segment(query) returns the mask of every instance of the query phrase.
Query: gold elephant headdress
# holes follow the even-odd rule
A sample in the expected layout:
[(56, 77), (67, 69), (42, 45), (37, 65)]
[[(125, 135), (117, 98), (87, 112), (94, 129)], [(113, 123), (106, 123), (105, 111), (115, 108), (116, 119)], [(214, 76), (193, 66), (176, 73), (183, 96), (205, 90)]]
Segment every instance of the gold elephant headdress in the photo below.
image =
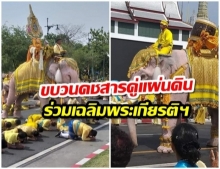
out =
[(28, 18), (27, 17), (28, 24), (26, 26), (26, 31), (28, 35), (32, 38), (38, 38), (42, 37), (43, 33), (41, 26), (39, 24), (38, 20), (35, 16), (32, 10), (31, 4), (30, 6), (29, 4), (30, 14)]
[[(27, 19), (28, 23), (26, 26), (26, 29), (27, 35), (31, 37), (32, 41), (32, 45), (29, 47), (31, 47), (28, 51), (27, 56), (27, 60), (28, 62), (31, 58), (31, 55), (34, 61), (35, 59), (35, 55), (39, 55), (39, 69), (42, 70), (43, 70), (43, 55), (41, 50), (42, 48), (41, 40), (40, 38), (42, 37), (43, 33), (41, 26), (39, 24), (38, 20), (35, 16), (32, 10), (31, 4), (30, 6), (29, 4), (30, 14)], [(34, 65), (34, 62), (33, 63)]]
[(201, 51), (199, 50), (203, 49), (203, 46), (210, 50), (213, 50), (218, 48), (218, 36), (216, 36), (217, 34), (217, 28), (215, 24), (210, 21), (203, 19), (197, 19), (196, 22), (193, 27), (188, 43), (187, 48), (191, 46), (196, 54), (200, 54)]

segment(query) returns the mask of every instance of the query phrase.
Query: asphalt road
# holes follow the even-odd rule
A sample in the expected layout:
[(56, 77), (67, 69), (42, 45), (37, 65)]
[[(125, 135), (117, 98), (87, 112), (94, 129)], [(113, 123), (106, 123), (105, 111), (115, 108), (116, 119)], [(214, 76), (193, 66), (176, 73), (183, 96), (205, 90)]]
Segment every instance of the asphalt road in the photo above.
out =
[(78, 162), (93, 152), (98, 150), (99, 148), (108, 143), (109, 143), (109, 125), (107, 125), (99, 129), (97, 129), (98, 133), (96, 139), (96, 141), (89, 142), (81, 141), (73, 141), (65, 146), (55, 151), (50, 151), (45, 157), (35, 160), (30, 161), (24, 165), (20, 166), (23, 167), (32, 168), (37, 167), (39, 168), (44, 167), (42, 168), (59, 167), (61, 168), (66, 167), (71, 167)]
[[(176, 158), (174, 153), (170, 154), (166, 154), (158, 153), (156, 150), (159, 144), (159, 138), (161, 131), (161, 126), (157, 125), (149, 124), (138, 124), (137, 129), (138, 138), (138, 142), (139, 146), (138, 147), (134, 149), (131, 159), (127, 167), (145, 167), (143, 168), (150, 167), (157, 167), (155, 168), (162, 167), (173, 167), (176, 162)], [(210, 136), (210, 131), (211, 123), (203, 125), (198, 125), (194, 124), (197, 128), (199, 132), (199, 141), (202, 148), (201, 151), (201, 160), (208, 166), (206, 167), (210, 167), (209, 156), (210, 148), (206, 148), (206, 144)], [(127, 132), (128, 132), (128, 128), (125, 124), (124, 126), (120, 126), (121, 129)]]
[[(64, 141), (66, 141), (65, 139), (57, 138), (55, 136), (58, 131), (45, 131), (42, 133), (42, 137), (39, 140), (35, 141), (29, 141), (26, 143), (24, 143), (26, 149), (22, 150), (6, 149), (6, 151), (3, 155), (2, 153), (2, 167), (7, 167), (12, 165), (18, 162), (45, 150)], [(23, 124), (25, 120), (30, 114), (39, 113), (40, 113), (40, 109), (38, 108), (34, 108), (36, 109), (31, 109), (23, 111), (22, 110), (22, 115), (24, 118), (23, 117), (22, 122)], [(100, 120), (100, 124), (91, 125), (93, 128), (98, 126), (99, 125), (108, 122), (105, 120)], [(107, 101), (92, 99), (88, 99), (90, 100), (99, 101), (100, 104), (107, 103), (109, 102)], [(36, 101), (31, 100), (31, 101), (24, 103), (27, 104), (32, 104)]]

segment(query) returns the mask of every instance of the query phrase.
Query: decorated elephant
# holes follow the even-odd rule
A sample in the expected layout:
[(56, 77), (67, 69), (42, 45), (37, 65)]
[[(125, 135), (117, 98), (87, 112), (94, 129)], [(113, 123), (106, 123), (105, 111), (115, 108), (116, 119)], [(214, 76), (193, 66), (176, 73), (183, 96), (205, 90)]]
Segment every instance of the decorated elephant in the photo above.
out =
[[(9, 91), (9, 85), (10, 77), (12, 74), (13, 73), (8, 73), (10, 74), (7, 74), (3, 80), (2, 95), (2, 105), (3, 109), (6, 107), (5, 103), (6, 104)], [(8, 114), (12, 115), (14, 110), (14, 104), (12, 104), (10, 108), (10, 113)], [(22, 105), (21, 109), (24, 110), (30, 109), (29, 108), (29, 107), (24, 105)], [(27, 101), (27, 96), (26, 98), (22, 101)]]
[[(11, 104), (15, 102), (14, 111), (14, 117), (21, 118), (21, 103), (28, 93), (38, 92), (40, 84), (57, 83), (79, 83), (79, 70), (77, 64), (75, 60), (71, 58), (61, 58), (54, 60), (53, 53), (53, 47), (46, 47), (43, 52), (45, 60), (43, 70), (36, 70), (39, 65), (39, 61), (31, 59), (31, 60), (20, 65), (11, 76), (9, 84), (9, 92), (5, 109), (3, 109), (2, 118), (6, 118), (8, 114), (9, 110)], [(48, 99), (40, 98), (41, 107), (48, 103)]]
[[(79, 71), (78, 66), (75, 60), (71, 58), (62, 57), (55, 55), (53, 47), (50, 47), (48, 43), (45, 43), (45, 46), (42, 45), (40, 37), (43, 35), (42, 29), (38, 22), (38, 20), (34, 14), (32, 10), (31, 5), (29, 5), (30, 13), (29, 17), (27, 18), (28, 22), (26, 31), (28, 36), (32, 39), (32, 43), (29, 47), (27, 54), (27, 61), (20, 65), (13, 73), (10, 78), (9, 85), (9, 91), (6, 104), (2, 112), (2, 118), (7, 118), (11, 104), (15, 103), (14, 104), (14, 111), (13, 116), (20, 118), (21, 116), (21, 102), (26, 98), (27, 94), (32, 93), (37, 93), (39, 90), (41, 84), (48, 83), (75, 83), (79, 82)], [(41, 108), (48, 103), (48, 99), (44, 98), (40, 98)], [(58, 99), (58, 103), (62, 102), (62, 99)]]
[[(140, 50), (135, 56), (128, 71), (128, 79), (133, 80), (135, 76), (139, 76), (143, 80), (150, 80), (157, 79), (158, 75), (163, 75), (167, 79), (172, 79), (176, 76), (184, 76), (187, 78), (194, 78), (196, 83), (194, 92), (187, 94), (161, 94), (155, 95), (157, 99), (157, 104), (168, 104), (172, 101), (181, 101), (183, 105), (187, 102), (193, 106), (198, 105), (202, 105), (208, 108), (208, 111), (211, 117), (211, 122), (212, 124), (210, 133), (211, 137), (209, 143), (208, 141), (207, 146), (218, 146), (218, 59), (217, 55), (218, 41), (214, 35), (217, 27), (209, 21), (205, 20), (197, 20), (197, 21), (192, 31), (189, 43), (186, 50), (173, 50), (171, 54), (166, 56), (157, 55), (154, 49), (149, 48)], [(171, 145), (171, 133), (176, 124), (181, 122), (181, 116), (179, 119), (173, 118), (162, 118), (162, 134), (160, 137), (160, 144), (157, 150), (158, 152), (167, 153), (173, 152)], [(135, 146), (138, 146), (135, 122), (134, 118), (128, 118), (128, 126), (131, 137)], [(125, 102), (129, 103), (130, 99), (128, 97)]]

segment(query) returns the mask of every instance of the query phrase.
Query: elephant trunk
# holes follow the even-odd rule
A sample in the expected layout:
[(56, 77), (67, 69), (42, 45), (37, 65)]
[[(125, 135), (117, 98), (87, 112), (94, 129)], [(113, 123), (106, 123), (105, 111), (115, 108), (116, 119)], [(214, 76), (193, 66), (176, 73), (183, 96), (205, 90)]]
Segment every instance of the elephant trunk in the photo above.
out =
[(134, 145), (136, 148), (138, 146), (137, 139), (136, 127), (135, 123), (135, 119), (133, 118), (129, 118), (127, 119), (128, 125), (128, 126), (131, 138)]

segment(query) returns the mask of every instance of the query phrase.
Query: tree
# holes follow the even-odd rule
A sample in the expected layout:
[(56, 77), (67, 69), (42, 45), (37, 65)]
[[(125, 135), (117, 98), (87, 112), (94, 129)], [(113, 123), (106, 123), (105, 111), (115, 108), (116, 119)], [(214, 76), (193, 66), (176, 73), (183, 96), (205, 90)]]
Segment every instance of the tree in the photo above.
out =
[(24, 29), (24, 28), (17, 27), (11, 26), (13, 27), (8, 27), (5, 25), (3, 25), (2, 28), (2, 72), (4, 72), (6, 73), (10, 71), (14, 71), (19, 65), (25, 61), (26, 61), (27, 52), (28, 48), (31, 43), (31, 40), (27, 35)]
[(74, 45), (76, 43), (81, 43), (81, 40), (86, 37), (86, 33), (83, 32), (83, 27), (85, 26), (81, 25), (74, 25), (68, 24), (70, 25), (62, 25), (60, 26), (58, 31), (57, 31), (59, 36), (62, 37), (64, 43), (68, 45)]
[(88, 46), (93, 59), (92, 61), (93, 63), (92, 67), (96, 69), (94, 70), (93, 71), (93, 72), (97, 70), (101, 73), (101, 77), (105, 78), (108, 76), (109, 72), (109, 56), (108, 58), (109, 50), (109, 33), (104, 31), (102, 26), (102, 28), (97, 30), (93, 29), (90, 29), (90, 32), (91, 38), (89, 38), (89, 42)]
[[(103, 31), (103, 28), (97, 30), (93, 29), (89, 30), (92, 37), (88, 45), (83, 45), (80, 41), (80, 39), (84, 38), (86, 34), (82, 32), (82, 27), (78, 26), (62, 26), (60, 30), (60, 34), (56, 35), (57, 34), (49, 34), (45, 36), (42, 40), (42, 44), (44, 44), (44, 40), (48, 41), (50, 46), (53, 46), (55, 43), (55, 39), (60, 37), (64, 40), (62, 45), (65, 50), (67, 50), (67, 57), (71, 57), (77, 61), (79, 69), (81, 78), (82, 73), (88, 72), (91, 76), (91, 67), (94, 71), (93, 76), (97, 72), (99, 72), (103, 78), (108, 74), (109, 70), (109, 59), (107, 55), (109, 48), (108, 46), (109, 42), (109, 34)], [(31, 39), (26, 33), (25, 28), (15, 27), (14, 26), (10, 27), (3, 25), (2, 28), (2, 70), (5, 74), (10, 71), (14, 71), (20, 64), (26, 61), (27, 52), (30, 44), (32, 44)]]

